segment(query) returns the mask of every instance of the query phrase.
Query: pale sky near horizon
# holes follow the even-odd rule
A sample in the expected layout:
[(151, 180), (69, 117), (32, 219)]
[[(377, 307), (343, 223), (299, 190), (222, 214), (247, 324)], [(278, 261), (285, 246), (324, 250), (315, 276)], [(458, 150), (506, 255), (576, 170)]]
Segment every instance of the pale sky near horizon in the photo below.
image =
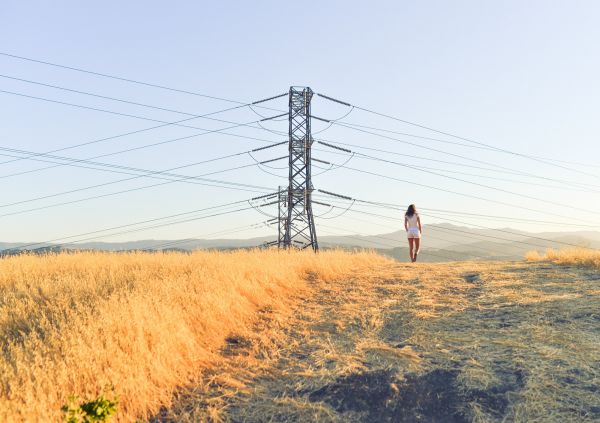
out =
[[(297, 2), (184, 2), (133, 1), (129, 2), (23, 1), (4, 0), (0, 6), (0, 52), (244, 102), (257, 100), (286, 92), (290, 85), (301, 85), (350, 103), (510, 151), (564, 161), (550, 165), (514, 155), (379, 131), (387, 138), (335, 125), (314, 137), (356, 145), (357, 151), (421, 169), (353, 157), (347, 166), (409, 182), (387, 179), (341, 167), (324, 173), (314, 168), (314, 187), (362, 199), (404, 205), (415, 203), (422, 211), (424, 223), (443, 222), (540, 231), (600, 230), (600, 144), (600, 54), (600, 3), (593, 1), (469, 1)], [(67, 166), (19, 175), (14, 174), (51, 165), (40, 161), (23, 160), (0, 164), (0, 242), (23, 242), (51, 240), (247, 199), (261, 193), (176, 183), (117, 194), (111, 194), (162, 182), (144, 177), (83, 190), (129, 177), (125, 175)], [(198, 115), (231, 107), (233, 103), (127, 83), (0, 55), (0, 91), (0, 107), (0, 155), (20, 155), (9, 148), (39, 153), (155, 126), (155, 122), (23, 97), (27, 95), (168, 122), (185, 119), (188, 115), (117, 102), (21, 81), (17, 78)], [(260, 147), (265, 142), (215, 133), (94, 160), (104, 163), (159, 171)], [(252, 209), (247, 211), (99, 239), (105, 241), (198, 237), (264, 221), (269, 218)], [(83, 159), (196, 134), (198, 129), (171, 126), (54, 153), (62, 157)], [(401, 212), (358, 205), (338, 219), (317, 219), (318, 233), (385, 233), (401, 227), (402, 223), (355, 212), (362, 211), (401, 217)], [(280, 178), (252, 166), (213, 175), (209, 178), (264, 187), (287, 185), (285, 169), (266, 169)], [(464, 141), (356, 110), (340, 121), (460, 143)], [(248, 155), (242, 155), (173, 171), (179, 174), (199, 175), (254, 163)], [(314, 96), (313, 115), (328, 118), (342, 117), (349, 109)], [(287, 135), (245, 127), (232, 129), (230, 133), (272, 141), (284, 141)], [(443, 214), (433, 209), (554, 222), (547, 224)], [(251, 122), (260, 118), (245, 108), (214, 116), (232, 122)], [(315, 144), (314, 156), (338, 164), (347, 158)], [(239, 238), (274, 234), (274, 229), (263, 227), (224, 235)], [(205, 129), (221, 129), (229, 124), (197, 118), (185, 124)], [(287, 155), (285, 146), (256, 154), (260, 160)], [(287, 131), (286, 122), (268, 122), (268, 129)], [(286, 110), (285, 97), (266, 104), (276, 109)], [(321, 122), (314, 122), (314, 132), (328, 127)], [(337, 208), (322, 217), (336, 217), (342, 210)], [(315, 206), (317, 216), (329, 209)], [(271, 163), (275, 168), (286, 165), (286, 161)], [(267, 207), (262, 211), (273, 214), (277, 210)], [(74, 203), (36, 210), (64, 202)], [(0, 163), (12, 158), (0, 156)]]

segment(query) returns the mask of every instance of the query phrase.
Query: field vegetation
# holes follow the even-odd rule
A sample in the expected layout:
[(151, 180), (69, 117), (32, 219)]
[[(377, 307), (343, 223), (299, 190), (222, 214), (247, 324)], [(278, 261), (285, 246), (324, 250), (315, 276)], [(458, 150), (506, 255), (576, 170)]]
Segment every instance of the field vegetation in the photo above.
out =
[(547, 261), (563, 265), (575, 265), (600, 269), (600, 250), (585, 248), (573, 248), (560, 250), (548, 249), (544, 254), (540, 254), (536, 251), (527, 252), (526, 259), (532, 262)]
[(298, 296), (306, 294), (314, 280), (332, 282), (383, 264), (389, 261), (372, 253), (353, 254), (331, 251), (319, 254), (266, 251), (238, 251), (234, 252), (156, 253), (83, 253), (15, 256), (0, 260), (0, 337), (2, 348), (0, 359), (0, 421), (61, 421), (61, 408), (73, 394), (90, 400), (102, 394), (106, 386), (113, 386), (118, 400), (117, 420), (126, 421), (149, 417), (171, 402), (174, 390), (190, 383), (203, 369), (210, 368), (220, 356), (221, 348), (231, 335), (251, 332), (261, 314), (268, 313), (275, 319), (289, 315)]
[(545, 254), (529, 253), (526, 261), (506, 262), (398, 263), (368, 252), (295, 253), (255, 251), (176, 253), (84, 253), (10, 257), (0, 261), (0, 333), (3, 349), (0, 358), (0, 421), (59, 421), (63, 416), (60, 410), (73, 394), (82, 399), (71, 407), (77, 414), (82, 401), (97, 405), (117, 401), (116, 420), (207, 422), (249, 421), (318, 422), (424, 421), (449, 423), (480, 422), (591, 422), (600, 420), (600, 277), (597, 254), (588, 250), (549, 251)]
[(252, 331), (229, 343), (222, 358), (193, 389), (180, 391), (172, 407), (155, 417), (153, 421), (344, 422), (435, 422), (439, 423), (540, 422), (600, 422), (600, 275), (596, 269), (583, 266), (559, 265), (544, 260), (537, 262), (472, 262), (404, 264), (391, 262), (379, 265), (376, 271), (355, 272), (349, 277), (331, 283), (317, 280), (296, 307), (296, 311), (275, 325), (266, 320)]

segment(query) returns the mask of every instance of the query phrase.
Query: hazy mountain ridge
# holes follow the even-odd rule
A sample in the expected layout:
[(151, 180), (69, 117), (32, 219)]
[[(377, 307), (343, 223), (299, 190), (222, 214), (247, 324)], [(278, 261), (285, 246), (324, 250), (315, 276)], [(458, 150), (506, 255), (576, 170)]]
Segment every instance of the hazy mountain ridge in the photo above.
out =
[[(423, 233), (422, 260), (435, 261), (444, 259), (465, 260), (481, 258), (490, 259), (521, 259), (526, 252), (534, 249), (543, 250), (550, 248), (563, 248), (575, 245), (600, 249), (600, 232), (594, 231), (559, 232), (547, 232), (535, 233), (506, 228), (495, 230), (471, 228), (449, 224), (424, 225)], [(143, 240), (124, 242), (95, 242), (58, 244), (42, 243), (28, 247), (37, 252), (52, 252), (64, 250), (94, 250), (117, 251), (166, 249), (175, 250), (251, 248), (273, 240), (272, 236), (243, 239), (192, 239), (183, 241), (177, 240)], [(393, 232), (367, 236), (357, 235), (323, 236), (319, 237), (319, 243), (322, 248), (371, 248), (391, 256), (404, 260), (408, 255), (405, 230), (400, 230)], [(0, 243), (0, 247), (5, 255), (19, 252), (18, 247), (32, 243)]]

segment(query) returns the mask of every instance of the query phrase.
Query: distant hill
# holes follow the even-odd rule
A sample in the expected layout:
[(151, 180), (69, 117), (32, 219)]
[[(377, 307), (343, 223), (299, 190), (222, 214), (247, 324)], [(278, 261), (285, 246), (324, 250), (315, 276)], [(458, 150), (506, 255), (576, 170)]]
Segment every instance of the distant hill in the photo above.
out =
[[(421, 257), (422, 261), (468, 260), (480, 259), (501, 260), (517, 260), (522, 258), (526, 252), (535, 249), (542, 251), (548, 248), (560, 249), (571, 245), (600, 248), (600, 232), (592, 231), (531, 233), (508, 228), (496, 230), (478, 229), (448, 224), (424, 225)], [(42, 244), (32, 251), (38, 253), (43, 253), (67, 250), (93, 250), (116, 251), (143, 250), (162, 250), (189, 251), (197, 249), (231, 249), (255, 247), (274, 240), (273, 236), (244, 239), (191, 239), (183, 242), (175, 240), (143, 240), (113, 243), (109, 242), (90, 242), (74, 244)], [(335, 236), (319, 236), (319, 244), (321, 248), (363, 248), (374, 249), (383, 254), (405, 261), (408, 256), (406, 235), (403, 229), (395, 232), (367, 236), (357, 235)], [(3, 255), (19, 253), (18, 247), (27, 243), (0, 243), (0, 248)]]

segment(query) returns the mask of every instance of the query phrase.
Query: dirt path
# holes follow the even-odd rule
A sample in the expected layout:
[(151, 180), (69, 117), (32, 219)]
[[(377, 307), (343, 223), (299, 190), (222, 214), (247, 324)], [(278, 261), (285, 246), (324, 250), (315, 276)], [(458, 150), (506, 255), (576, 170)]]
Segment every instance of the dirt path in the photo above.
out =
[(154, 421), (309, 422), (429, 422), (548, 421), (565, 422), (600, 421), (600, 275), (595, 271), (537, 263), (469, 263), (449, 264), (391, 265), (372, 274), (357, 274), (352, 279), (328, 285), (312, 280), (313, 294), (299, 300), (292, 316), (284, 319), (266, 311), (252, 334), (232, 335), (222, 353), (220, 365), (203, 375), (193, 389), (182, 390), (172, 408), (164, 410)]

